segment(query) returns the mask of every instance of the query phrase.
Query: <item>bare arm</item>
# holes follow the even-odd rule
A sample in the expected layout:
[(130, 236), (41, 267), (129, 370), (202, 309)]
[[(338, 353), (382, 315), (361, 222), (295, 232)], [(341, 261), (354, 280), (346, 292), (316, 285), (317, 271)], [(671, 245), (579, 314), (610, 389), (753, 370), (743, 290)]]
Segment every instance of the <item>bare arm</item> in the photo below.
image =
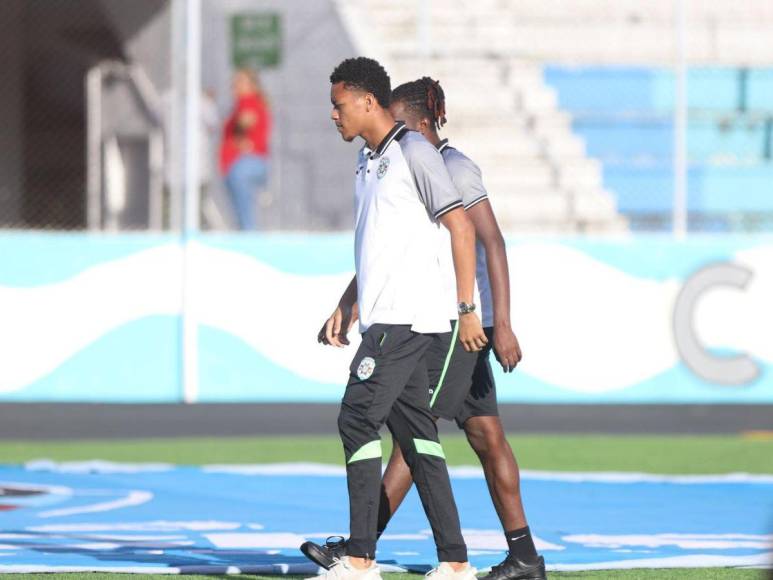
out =
[(489, 202), (484, 200), (469, 209), (467, 213), (475, 228), (475, 234), (485, 248), (489, 279), (491, 284), (494, 316), (494, 347), (496, 355), (505, 372), (511, 372), (522, 358), (520, 346), (516, 337), (511, 328), (510, 311), (510, 295), (509, 272), (504, 240)]
[[(457, 286), (457, 301), (471, 303), (473, 299), (475, 275), (475, 229), (462, 207), (458, 207), (442, 215), (439, 221), (450, 231), (453, 257)], [(459, 316), (459, 337), (466, 351), (476, 351), (482, 349), (488, 341), (482, 329), (478, 316), (474, 313), (468, 313)]]
[(357, 293), (357, 281), (355, 275), (342, 295), (336, 308), (333, 313), (323, 325), (318, 334), (318, 342), (327, 345), (342, 347), (348, 345), (349, 341), (347, 335), (358, 318)]

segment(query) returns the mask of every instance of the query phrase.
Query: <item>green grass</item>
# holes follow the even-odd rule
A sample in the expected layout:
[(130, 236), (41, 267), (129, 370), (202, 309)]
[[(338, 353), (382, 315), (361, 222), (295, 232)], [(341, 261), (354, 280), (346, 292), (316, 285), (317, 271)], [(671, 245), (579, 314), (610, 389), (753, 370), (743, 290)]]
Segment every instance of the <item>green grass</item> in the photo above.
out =
[[(596, 580), (769, 580), (764, 571), (756, 570), (743, 570), (723, 568), (713, 568), (709, 569), (666, 569), (656, 570), (650, 569), (549, 573), (548, 578)], [(7, 580), (119, 580), (128, 577), (124, 574), (88, 573), (75, 573), (71, 574), (48, 574), (44, 576), (32, 574), (9, 575)], [(216, 577), (230, 580), (276, 580), (280, 577), (242, 575), (216, 576), (186, 575), (184, 580), (211, 580)], [(384, 574), (384, 580), (421, 580), (423, 576), (416, 574)], [(165, 575), (139, 575), (136, 580), (169, 580), (173, 576)], [(282, 576), (287, 580), (301, 580), (302, 576)]]
[[(734, 472), (773, 473), (773, 439), (747, 439), (736, 436), (672, 436), (518, 435), (509, 438), (521, 468), (541, 470), (580, 471), (636, 471), (667, 474), (697, 474)], [(99, 459), (130, 462), (166, 462), (178, 464), (233, 463), (263, 463), (309, 461), (332, 464), (344, 464), (340, 441), (333, 437), (285, 437), (279, 438), (239, 437), (235, 438), (197, 438), (79, 441), (0, 441), (0, 463), (21, 463), (33, 459), (46, 458), (59, 461)], [(449, 435), (441, 438), (450, 465), (476, 465), (477, 459), (462, 436)]]

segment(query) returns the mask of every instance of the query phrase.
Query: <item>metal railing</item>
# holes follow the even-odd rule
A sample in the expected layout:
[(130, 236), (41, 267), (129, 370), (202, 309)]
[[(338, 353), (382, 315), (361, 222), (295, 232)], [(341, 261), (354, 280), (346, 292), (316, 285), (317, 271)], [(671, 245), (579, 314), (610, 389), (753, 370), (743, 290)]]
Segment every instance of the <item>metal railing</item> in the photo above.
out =
[[(164, 228), (164, 164), (165, 154), (162, 106), (160, 97), (147, 76), (139, 65), (113, 61), (103, 61), (90, 69), (86, 77), (87, 138), (87, 222), (89, 230), (112, 230), (144, 228), (159, 229)], [(121, 82), (129, 92), (118, 93), (116, 89)], [(108, 111), (108, 104), (116, 108)]]

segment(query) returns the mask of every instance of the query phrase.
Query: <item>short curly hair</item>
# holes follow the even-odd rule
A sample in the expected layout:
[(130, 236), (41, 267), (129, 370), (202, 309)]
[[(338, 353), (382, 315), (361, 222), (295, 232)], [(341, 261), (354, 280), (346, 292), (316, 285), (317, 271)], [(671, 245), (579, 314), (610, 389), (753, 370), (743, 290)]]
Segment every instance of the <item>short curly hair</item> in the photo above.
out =
[(376, 60), (364, 57), (357, 57), (344, 60), (336, 67), (330, 76), (330, 83), (335, 84), (342, 82), (347, 89), (359, 89), (373, 94), (381, 107), (386, 108), (390, 105), (391, 88), (390, 79), (385, 69)]

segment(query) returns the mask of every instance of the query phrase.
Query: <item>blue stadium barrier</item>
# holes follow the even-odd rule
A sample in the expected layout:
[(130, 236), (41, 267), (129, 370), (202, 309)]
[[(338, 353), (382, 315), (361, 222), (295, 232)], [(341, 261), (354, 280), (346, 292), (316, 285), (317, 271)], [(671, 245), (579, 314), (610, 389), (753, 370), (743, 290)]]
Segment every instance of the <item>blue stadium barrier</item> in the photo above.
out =
[[(499, 401), (517, 403), (773, 403), (773, 367), (768, 326), (754, 323), (770, 309), (769, 279), (773, 273), (773, 238), (762, 236), (696, 237), (681, 242), (665, 237), (638, 237), (614, 240), (514, 238), (508, 240), (512, 293), (512, 318), (527, 355), (515, 373), (505, 375), (494, 362)], [(0, 402), (175, 402), (183, 400), (181, 341), (183, 242), (175, 235), (117, 235), (0, 233)], [(356, 327), (350, 334), (352, 345), (344, 350), (320, 346), (315, 337), (353, 274), (351, 235), (199, 235), (188, 243), (190, 315), (197, 332), (195, 359), (198, 383), (193, 399), (202, 402), (339, 402), (359, 338)], [(684, 288), (702, 280), (700, 273), (718, 268), (712, 279), (724, 291), (706, 294), (698, 311), (677, 300)], [(639, 195), (631, 195), (628, 209), (641, 209), (634, 202), (663, 191), (667, 173), (653, 183), (651, 173), (641, 172)], [(728, 190), (699, 192), (706, 207), (726, 208), (738, 194)], [(728, 309), (735, 313), (732, 332), (703, 335), (701, 330), (727, 326)], [(768, 172), (754, 176), (758, 189), (773, 182)], [(673, 323), (679, 311), (687, 313), (682, 324)], [(713, 175), (709, 183), (735, 183)]]
[[(551, 67), (545, 69), (545, 80), (557, 90), (560, 105), (574, 115), (573, 130), (585, 140), (588, 154), (602, 162), (604, 186), (616, 194), (619, 210), (632, 217), (632, 228), (641, 227), (636, 220), (637, 213), (667, 215), (672, 209), (674, 133), (672, 114), (674, 97), (674, 73), (668, 70), (642, 67)], [(734, 222), (729, 216), (742, 213), (767, 213), (773, 210), (773, 69), (695, 68), (688, 72), (688, 97), (690, 110), (696, 113), (688, 125), (687, 151), (690, 168), (688, 175), (688, 210), (698, 216), (716, 218), (718, 214), (727, 214), (726, 226)]]

